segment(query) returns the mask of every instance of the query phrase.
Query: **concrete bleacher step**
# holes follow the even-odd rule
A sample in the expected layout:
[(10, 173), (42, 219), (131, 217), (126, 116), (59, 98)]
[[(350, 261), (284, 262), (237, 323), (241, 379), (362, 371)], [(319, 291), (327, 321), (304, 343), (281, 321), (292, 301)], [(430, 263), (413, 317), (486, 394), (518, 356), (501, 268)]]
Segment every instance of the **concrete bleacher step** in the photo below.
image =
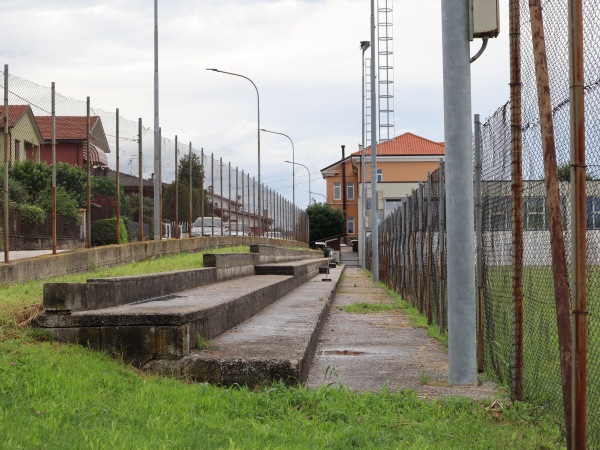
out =
[[(314, 276), (328, 260), (321, 258), (252, 265), (252, 271), (261, 274), (229, 278), (248, 272), (247, 265), (230, 264), (231, 257), (216, 254), (211, 268), (141, 276), (90, 280), (86, 283), (63, 283), (49, 284), (44, 301), (47, 312), (38, 318), (36, 325), (48, 329), (61, 341), (81, 343), (92, 348), (118, 354), (131, 363), (140, 366), (155, 358), (181, 358), (196, 347), (197, 338), (210, 339), (251, 317), (273, 302)], [(156, 298), (148, 297), (153, 291), (162, 294)], [(177, 285), (186, 290), (178, 291)]]
[[(149, 371), (170, 375), (179, 375), (189, 377), (195, 381), (226, 385), (238, 384), (251, 386), (268, 384), (276, 380), (294, 384), (306, 381), (316, 348), (319, 335), (327, 317), (343, 267), (332, 268), (327, 276), (320, 275), (315, 277), (291, 291), (249, 319), (214, 338), (211, 343), (211, 349), (193, 349), (189, 354), (178, 359), (155, 359), (147, 363), (143, 368)], [(324, 278), (333, 282), (323, 282)]]

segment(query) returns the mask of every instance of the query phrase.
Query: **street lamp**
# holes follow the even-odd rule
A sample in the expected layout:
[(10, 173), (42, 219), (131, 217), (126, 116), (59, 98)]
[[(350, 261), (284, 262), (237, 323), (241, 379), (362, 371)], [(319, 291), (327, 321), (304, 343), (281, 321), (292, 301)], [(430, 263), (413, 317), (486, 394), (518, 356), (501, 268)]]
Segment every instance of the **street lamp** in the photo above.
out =
[(283, 161), (294, 165), (300, 165), (304, 167), (308, 171), (309, 179), (309, 193), (308, 204), (310, 207), (310, 195), (311, 191), (310, 182), (310, 171), (307, 166), (304, 165), (300, 163), (298, 163), (291, 161)]
[[(292, 145), (292, 149), (293, 179), (293, 215), (294, 231), (296, 226), (296, 221), (295, 198), (295, 151), (294, 144), (291, 138), (287, 135), (283, 133), (267, 130), (262, 128), (261, 131), (269, 133), (276, 134), (284, 136), (289, 139)], [(310, 197), (309, 200), (310, 202)]]
[(362, 205), (361, 210), (362, 218), (362, 222), (360, 238), (360, 246), (361, 250), (360, 255), (360, 265), (364, 270), (366, 267), (366, 261), (365, 257), (366, 251), (366, 196), (367, 192), (366, 183), (365, 144), (365, 99), (366, 95), (365, 90), (365, 52), (370, 46), (370, 41), (360, 41), (360, 47), (362, 51), (362, 84), (361, 88), (362, 102), (362, 110), (361, 114), (362, 124), (362, 142), (361, 165), (362, 191)]
[(326, 202), (327, 200), (327, 199), (325, 195), (319, 193), (313, 192), (310, 193), (312, 194), (319, 195), (323, 197), (325, 200)]
[[(260, 103), (259, 92), (257, 87), (255, 83), (249, 78), (243, 75), (235, 73), (224, 71), (214, 68), (208, 68), (205, 70), (221, 73), (227, 74), (243, 78), (249, 81), (254, 87), (256, 91), (257, 97), (257, 144), (258, 166), (258, 186), (261, 187), (261, 180), (260, 147)], [(259, 236), (262, 236), (262, 220), (263, 218), (261, 189), (259, 188), (258, 196), (259, 212), (259, 225), (258, 229), (259, 233)]]

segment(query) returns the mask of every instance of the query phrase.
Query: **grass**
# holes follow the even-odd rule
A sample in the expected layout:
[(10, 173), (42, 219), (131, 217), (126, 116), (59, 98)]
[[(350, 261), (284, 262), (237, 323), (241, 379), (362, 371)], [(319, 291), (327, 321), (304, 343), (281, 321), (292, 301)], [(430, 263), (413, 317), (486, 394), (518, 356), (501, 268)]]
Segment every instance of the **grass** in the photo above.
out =
[(200, 350), (212, 350), (216, 349), (216, 347), (214, 343), (211, 339), (207, 339), (202, 336), (203, 335), (197, 334), (196, 335), (196, 348)]
[[(80, 346), (63, 344), (50, 340), (49, 335), (18, 326), (20, 309), (38, 305), (41, 301), (41, 281), (0, 288), (0, 372), (0, 447), (9, 449), (26, 448), (94, 448), (102, 449), (157, 448), (274, 448), (386, 448), (445, 449), (562, 448), (560, 430), (535, 409), (523, 403), (498, 411), (485, 410), (485, 406), (467, 399), (454, 398), (443, 401), (429, 401), (418, 398), (410, 391), (367, 393), (352, 392), (342, 387), (326, 387), (313, 390), (303, 387), (289, 388), (278, 384), (255, 390), (240, 387), (225, 388), (144, 374), (102, 353), (92, 351)], [(79, 281), (96, 276), (109, 276), (198, 267), (203, 259), (197, 254), (178, 256), (85, 274), (61, 277), (62, 281)]]
[(445, 448), (560, 448), (558, 430), (539, 418), (525, 405), (519, 405), (500, 414), (491, 414), (481, 405), (465, 399), (450, 399), (442, 402), (424, 401), (410, 391), (369, 393), (355, 393), (342, 388), (287, 388), (278, 384), (254, 391), (243, 388), (224, 388), (144, 375), (120, 364), (108, 356), (77, 346), (19, 339), (0, 342), (0, 437), (4, 448), (249, 448)]

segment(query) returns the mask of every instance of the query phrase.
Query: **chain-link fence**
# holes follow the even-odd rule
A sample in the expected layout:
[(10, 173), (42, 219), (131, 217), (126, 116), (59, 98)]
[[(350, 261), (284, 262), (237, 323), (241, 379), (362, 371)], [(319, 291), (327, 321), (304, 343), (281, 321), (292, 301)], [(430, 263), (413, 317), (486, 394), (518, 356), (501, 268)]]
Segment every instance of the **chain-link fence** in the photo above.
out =
[[(474, 164), (477, 265), (476, 281), (478, 316), (478, 364), (488, 376), (512, 388), (513, 398), (520, 388), (524, 399), (542, 408), (561, 425), (565, 424), (554, 275), (557, 269), (552, 262), (548, 202), (537, 91), (528, 1), (521, 0), (520, 49), (522, 77), (522, 124), (516, 126), (522, 137), (522, 148), (518, 155), (513, 154), (515, 133), (510, 101), (502, 106), (483, 125), (480, 132), (481, 152)], [(379, 226), (380, 278), (426, 315), (429, 321), (445, 329), (447, 313), (445, 277), (444, 172), (440, 167)], [(581, 311), (588, 319), (587, 411), (588, 448), (600, 448), (600, 323), (597, 316), (600, 296), (600, 74), (600, 2), (583, 2), (584, 30), (586, 187), (587, 311)], [(542, 5), (546, 41), (558, 175), (558, 185), (567, 270), (573, 269), (573, 206), (577, 200), (571, 186), (572, 161), (571, 156), (567, 0), (545, 0)], [(522, 316), (515, 301), (522, 297)]]
[[(0, 72), (0, 87), (4, 95), (4, 106), (0, 108), (0, 123), (3, 135), (0, 141), (0, 154), (4, 155), (2, 182), (2, 230), (5, 261), (10, 260), (9, 252), (24, 250), (49, 251), (140, 240), (208, 236), (262, 236), (308, 242), (308, 219), (306, 213), (268, 187), (259, 185), (256, 179), (235, 164), (179, 141), (178, 137), (169, 139), (142, 124), (141, 119), (134, 121), (121, 117), (118, 110), (112, 113), (92, 108), (88, 102), (66, 97), (54, 92), (54, 88), (45, 87), (5, 72)], [(159, 140), (160, 163), (155, 165), (155, 139)], [(156, 204), (159, 209), (160, 230), (154, 230)]]

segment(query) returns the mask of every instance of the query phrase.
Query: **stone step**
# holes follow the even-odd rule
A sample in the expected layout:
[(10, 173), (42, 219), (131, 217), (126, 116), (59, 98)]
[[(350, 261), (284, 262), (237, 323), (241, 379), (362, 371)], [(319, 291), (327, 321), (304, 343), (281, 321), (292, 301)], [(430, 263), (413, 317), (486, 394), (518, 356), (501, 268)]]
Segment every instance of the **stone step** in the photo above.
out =
[(343, 267), (330, 269), (330, 274), (317, 276), (293, 290), (251, 318), (214, 338), (210, 349), (194, 349), (187, 355), (179, 359), (156, 359), (147, 363), (143, 368), (149, 371), (170, 375), (186, 375), (199, 382), (208, 382), (220, 385), (232, 385), (236, 384), (251, 386), (268, 384), (277, 380), (292, 384), (306, 381), (316, 348), (319, 335), (327, 317)]
[[(66, 313), (59, 311), (48, 311), (37, 318), (36, 325), (48, 329), (60, 341), (75, 342), (87, 345), (92, 348), (118, 354), (135, 365), (141, 365), (154, 358), (180, 358), (196, 347), (197, 338), (210, 339), (251, 317), (276, 300), (316, 275), (320, 267), (329, 263), (326, 258), (275, 263), (255, 267), (262, 275), (251, 275), (208, 284), (155, 298), (103, 308), (82, 311), (71, 309)], [(123, 284), (123, 280), (113, 279), (117, 286)], [(105, 279), (102, 283), (110, 283), (111, 279)]]

